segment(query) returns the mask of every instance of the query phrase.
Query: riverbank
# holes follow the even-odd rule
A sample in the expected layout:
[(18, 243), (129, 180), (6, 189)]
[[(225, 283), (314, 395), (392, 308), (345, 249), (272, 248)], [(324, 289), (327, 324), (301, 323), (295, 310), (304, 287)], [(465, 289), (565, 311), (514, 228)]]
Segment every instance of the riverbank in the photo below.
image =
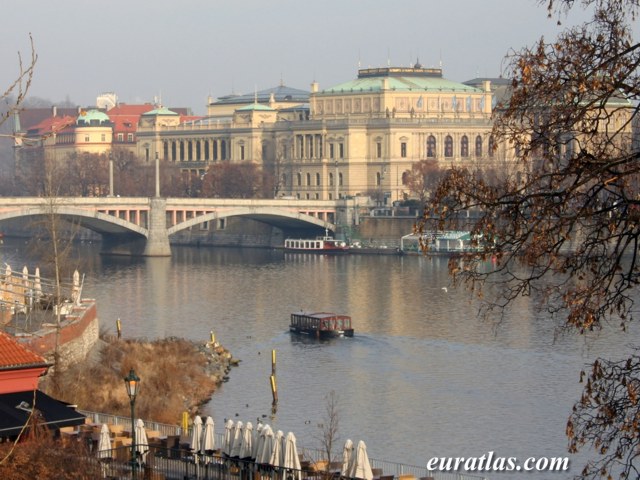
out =
[(170, 424), (179, 424), (183, 411), (192, 416), (199, 412), (200, 407), (207, 403), (219, 385), (228, 378), (229, 371), (237, 362), (225, 348), (217, 344), (207, 343), (198, 343), (175, 337), (151, 341), (122, 339), (103, 335), (84, 361), (67, 367), (59, 372), (52, 372), (41, 380), (41, 390), (61, 400), (77, 405), (79, 409), (106, 412), (116, 415), (130, 415), (130, 404), (122, 380), (132, 367), (140, 378), (140, 394), (136, 401), (136, 416)]

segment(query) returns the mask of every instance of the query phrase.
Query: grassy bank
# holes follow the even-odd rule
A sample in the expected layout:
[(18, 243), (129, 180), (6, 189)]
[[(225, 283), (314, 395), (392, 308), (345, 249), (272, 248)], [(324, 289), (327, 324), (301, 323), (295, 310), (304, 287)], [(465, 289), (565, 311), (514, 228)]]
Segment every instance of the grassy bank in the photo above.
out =
[(41, 389), (56, 398), (76, 405), (81, 409), (126, 416), (130, 415), (130, 407), (123, 380), (132, 367), (140, 378), (140, 392), (136, 402), (136, 416), (164, 423), (178, 424), (184, 410), (192, 415), (210, 399), (216, 388), (224, 379), (233, 361), (229, 352), (220, 346), (204, 345), (177, 338), (171, 338), (152, 341), (127, 340), (104, 336), (86, 361), (59, 372), (49, 373), (41, 382)]

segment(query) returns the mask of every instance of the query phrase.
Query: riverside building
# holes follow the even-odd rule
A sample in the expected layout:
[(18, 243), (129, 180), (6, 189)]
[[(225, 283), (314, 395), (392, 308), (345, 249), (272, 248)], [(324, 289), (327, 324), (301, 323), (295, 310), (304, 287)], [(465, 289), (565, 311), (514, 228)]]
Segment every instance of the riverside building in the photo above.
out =
[(229, 95), (208, 103), (208, 117), (181, 122), (178, 114), (166, 109), (147, 112), (141, 116), (137, 134), (138, 158), (159, 158), (193, 174), (202, 175), (209, 166), (218, 162), (254, 162), (277, 178), (274, 196), (291, 196), (303, 199), (329, 200), (351, 196), (367, 195), (382, 199), (386, 203), (402, 199), (409, 194), (402, 178), (416, 161), (434, 159), (444, 167), (453, 164), (492, 163), (506, 154), (492, 149), (491, 117), (494, 94), (489, 80), (482, 81), (478, 87), (444, 79), (441, 69), (423, 67), (417, 64), (410, 68), (376, 68), (359, 70), (356, 79), (325, 89), (313, 82), (309, 93), (282, 85), (248, 95)]

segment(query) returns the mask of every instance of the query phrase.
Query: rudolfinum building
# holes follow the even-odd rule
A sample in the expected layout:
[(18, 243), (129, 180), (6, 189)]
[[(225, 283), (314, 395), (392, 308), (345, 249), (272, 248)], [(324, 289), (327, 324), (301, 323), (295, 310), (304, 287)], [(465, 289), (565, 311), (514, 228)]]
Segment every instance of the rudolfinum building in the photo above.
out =
[(507, 81), (478, 79), (463, 84), (444, 79), (440, 68), (424, 68), (417, 62), (412, 68), (378, 68), (360, 69), (356, 79), (326, 89), (314, 82), (310, 92), (281, 86), (245, 95), (228, 95), (209, 102), (206, 117), (184, 120), (182, 116), (166, 108), (155, 109), (141, 115), (136, 135), (137, 158), (178, 164), (186, 173), (202, 175), (210, 165), (220, 162), (254, 162), (278, 179), (274, 195), (323, 200), (362, 195), (376, 197), (386, 203), (403, 199), (409, 192), (403, 182), (403, 174), (411, 169), (412, 164), (421, 160), (435, 160), (444, 168), (453, 164), (488, 164), (504, 159), (504, 151), (492, 149), (491, 114), (497, 98)]

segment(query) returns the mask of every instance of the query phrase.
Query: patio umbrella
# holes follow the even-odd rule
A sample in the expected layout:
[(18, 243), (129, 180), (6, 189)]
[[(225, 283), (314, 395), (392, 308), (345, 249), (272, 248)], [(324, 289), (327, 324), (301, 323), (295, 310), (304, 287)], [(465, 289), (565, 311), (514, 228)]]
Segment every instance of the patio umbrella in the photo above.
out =
[(354, 457), (353, 456), (353, 443), (351, 439), (347, 439), (343, 448), (343, 455), (341, 473), (341, 477), (347, 477), (351, 471)]
[(252, 449), (251, 458), (256, 459), (257, 455), (258, 448), (260, 441), (261, 433), (264, 426), (262, 423), (258, 423), (257, 427), (253, 430)]
[(230, 457), (233, 445), (234, 422), (230, 419), (226, 422), (225, 427), (223, 453)]
[(367, 452), (365, 443), (361, 440), (360, 440), (356, 449), (355, 456), (352, 467), (349, 477), (361, 479), (366, 480), (372, 480), (373, 476)]
[(205, 423), (204, 430), (202, 434), (201, 452), (206, 455), (211, 455), (215, 449), (215, 443), (214, 422), (211, 416), (208, 416)]
[(108, 426), (103, 423), (100, 433), (98, 441), (97, 452), (97, 457), (100, 459), (107, 459), (111, 458), (112, 454), (111, 450), (112, 448), (110, 434)]
[(80, 292), (80, 278), (78, 270), (76, 269), (73, 274), (73, 280), (72, 293), (71, 297), (73, 303), (78, 303)]
[(261, 435), (261, 440), (256, 460), (256, 463), (265, 464), (270, 464), (270, 462), (274, 444), (274, 435), (272, 429), (268, 426), (263, 427)]
[(284, 436), (283, 432), (280, 430), (278, 430), (274, 437), (272, 453), (270, 459), (269, 464), (275, 467), (281, 467), (283, 464), (283, 448), (282, 448)]
[(28, 268), (26, 265), (23, 267), (22, 274), (22, 282), (23, 288), (22, 286), (23, 292), (22, 290), (23, 298), (23, 304), (26, 305), (28, 304), (29, 288), (30, 285), (29, 280)]
[(253, 427), (251, 422), (247, 422), (244, 427), (242, 434), (242, 438), (241, 445), (239, 453), (239, 458), (244, 459), (251, 458), (252, 454), (253, 432)]
[(297, 450), (296, 439), (295, 435), (290, 431), (285, 439), (283, 466), (286, 470), (283, 475), (283, 480), (290, 478), (290, 477), (297, 480), (301, 480), (301, 466)]
[[(200, 416), (196, 415), (193, 422), (191, 439), (190, 446), (190, 450), (197, 454), (201, 447), (201, 443), (203, 427), (202, 420)], [(197, 455), (196, 456), (196, 463), (197, 461)]]
[(12, 304), (14, 303), (13, 292), (12, 270), (10, 265), (6, 263), (5, 274), (5, 280), (4, 278), (5, 286), (4, 285), (5, 290), (4, 297), (6, 302)]
[(135, 427), (135, 441), (136, 439), (135, 449), (142, 464), (146, 462), (146, 456), (149, 450), (148, 441), (145, 428), (144, 423), (141, 419), (137, 419)]
[(239, 457), (242, 444), (242, 433), (243, 425), (242, 421), (238, 421), (235, 425), (233, 432), (233, 436), (232, 445), (230, 456), (233, 457)]
[(35, 271), (34, 288), (34, 294), (36, 301), (39, 301), (43, 294), (42, 291), (40, 272), (39, 267), (36, 267)]

